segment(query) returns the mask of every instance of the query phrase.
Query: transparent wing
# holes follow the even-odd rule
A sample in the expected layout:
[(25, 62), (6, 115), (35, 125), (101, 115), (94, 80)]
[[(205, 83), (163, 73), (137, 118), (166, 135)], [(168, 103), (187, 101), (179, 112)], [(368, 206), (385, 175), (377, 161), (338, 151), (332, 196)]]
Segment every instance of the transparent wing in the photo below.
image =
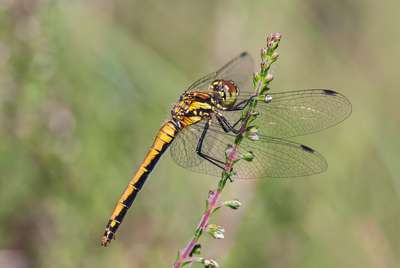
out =
[[(319, 173), (326, 170), (327, 164), (324, 158), (316, 151), (304, 145), (281, 139), (269, 137), (262, 137), (257, 141), (243, 140), (240, 146), (239, 153), (242, 154), (251, 151), (254, 155), (253, 161), (249, 162), (242, 160), (237, 163), (234, 169), (237, 173), (235, 178), (244, 179), (250, 179), (266, 177), (273, 177), (277, 178), (306, 176)], [(193, 171), (214, 176), (220, 176), (222, 170), (206, 160), (199, 157), (196, 152), (196, 146), (202, 132), (203, 128), (197, 125), (193, 125), (183, 130), (178, 135), (171, 147), (171, 154), (173, 159), (181, 166)], [(225, 154), (228, 144), (233, 144), (235, 136), (214, 130), (209, 130), (204, 140), (202, 152), (212, 157), (221, 161), (225, 161)]]
[(195, 91), (200, 90), (205, 91), (203, 90), (208, 90), (208, 86), (212, 83), (211, 82), (215, 80), (217, 75), (217, 72), (213, 72), (201, 78), (194, 82), (189, 86), (185, 92)]
[[(347, 98), (341, 94), (332, 90), (322, 89), (310, 89), (308, 90), (302, 90), (277, 93), (270, 93), (271, 101), (267, 103), (262, 100), (259, 101), (256, 109), (259, 113), (255, 123), (259, 127), (260, 135), (285, 138), (304, 135), (320, 131), (333, 126), (339, 123), (348, 117), (351, 113), (352, 108), (351, 104)], [(232, 124), (241, 118), (241, 111), (224, 111), (223, 114)], [(250, 95), (242, 94), (238, 101), (250, 98)], [(212, 126), (217, 129), (220, 127), (216, 121)]]
[(209, 74), (201, 78), (190, 85), (186, 91), (187, 92), (195, 90), (208, 90), (210, 83), (216, 79), (233, 80), (238, 87), (240, 92), (246, 92), (250, 93), (252, 90), (252, 77), (254, 69), (254, 62), (251, 56), (247, 52), (243, 52), (238, 56), (233, 59), (226, 64), (217, 71)]
[[(170, 150), (171, 156), (176, 163), (181, 166), (185, 168), (191, 169), (200, 165), (205, 160), (197, 155), (196, 148), (198, 143), (202, 132), (200, 128), (194, 128), (190, 126), (180, 130), (174, 140), (170, 146)], [(211, 149), (210, 146), (213, 143), (207, 139), (207, 142), (204, 143), (204, 149), (209, 151)], [(199, 172), (202, 173), (208, 173), (206, 172)]]

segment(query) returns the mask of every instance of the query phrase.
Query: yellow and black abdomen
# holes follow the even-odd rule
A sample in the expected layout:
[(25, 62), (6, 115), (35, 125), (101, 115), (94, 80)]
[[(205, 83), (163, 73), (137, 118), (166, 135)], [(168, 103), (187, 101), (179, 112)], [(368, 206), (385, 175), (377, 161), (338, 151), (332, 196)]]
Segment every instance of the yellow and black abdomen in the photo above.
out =
[(147, 178), (161, 156), (172, 142), (178, 132), (178, 128), (173, 121), (167, 121), (160, 129), (150, 149), (142, 163), (132, 178), (119, 200), (114, 210), (106, 227), (102, 240), (102, 245), (107, 246), (110, 242), (122, 221), (127, 211), (132, 204)]

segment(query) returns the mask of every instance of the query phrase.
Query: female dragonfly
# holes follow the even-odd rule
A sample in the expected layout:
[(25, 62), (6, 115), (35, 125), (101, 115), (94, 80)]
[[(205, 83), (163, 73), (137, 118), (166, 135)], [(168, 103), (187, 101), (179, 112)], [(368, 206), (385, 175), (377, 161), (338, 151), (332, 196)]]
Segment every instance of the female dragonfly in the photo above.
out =
[[(171, 157), (181, 166), (193, 171), (213, 175), (220, 175), (224, 164), (226, 147), (234, 141), (242, 111), (254, 96), (252, 84), (253, 66), (253, 61), (249, 53), (243, 52), (220, 69), (194, 82), (181, 96), (171, 111), (171, 118), (161, 126), (150, 149), (120, 198), (107, 224), (102, 240), (102, 245), (107, 246), (112, 240), (126, 213), (161, 156), (171, 144)], [(255, 141), (243, 139), (239, 149), (243, 153), (251, 151), (255, 158), (251, 161), (239, 161), (235, 166), (236, 178), (243, 179), (266, 177), (292, 177), (305, 176), (319, 173), (327, 170), (327, 164), (325, 160), (319, 153), (307, 146), (283, 139), (316, 132), (335, 125), (349, 116), (351, 112), (351, 104), (342, 94), (329, 89), (308, 89), (276, 93), (267, 93), (263, 101), (259, 101), (257, 107), (259, 114), (256, 120), (259, 130), (259, 139)]]

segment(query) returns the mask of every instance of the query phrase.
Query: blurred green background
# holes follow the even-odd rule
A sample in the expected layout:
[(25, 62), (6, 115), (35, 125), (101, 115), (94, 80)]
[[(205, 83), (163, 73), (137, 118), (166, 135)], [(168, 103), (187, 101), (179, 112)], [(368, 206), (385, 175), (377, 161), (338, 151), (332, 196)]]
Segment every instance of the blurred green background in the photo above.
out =
[(175, 165), (168, 154), (161, 160), (120, 229), (116, 240), (106, 249), (99, 246), (105, 225), (117, 199), (144, 155), (161, 123), (168, 118), (171, 105), (191, 81), (216, 69), (243, 50), (250, 51), (256, 60), (269, 32), (282, 32), (283, 38), (279, 51), (281, 56), (274, 69), (273, 91), (312, 88), (333, 88), (345, 94), (353, 103), (353, 114), (348, 120), (332, 129), (298, 139), (322, 152), (331, 166), (326, 173), (307, 178), (278, 180), (238, 181), (228, 186), (223, 198), (239, 198), (245, 205), (238, 211), (224, 211), (214, 220), (226, 228), (226, 239), (218, 241), (206, 238), (204, 255), (215, 258), (225, 267), (400, 267), (400, 185), (399, 144), (400, 116), (398, 111), (400, 42), (399, 1), (349, 0), (325, 1), (312, 0), (274, 1), (112, 1), (0, 0), (0, 267), (170, 267), (178, 250), (188, 241), (203, 209), (208, 189), (215, 186), (217, 179), (188, 172)]

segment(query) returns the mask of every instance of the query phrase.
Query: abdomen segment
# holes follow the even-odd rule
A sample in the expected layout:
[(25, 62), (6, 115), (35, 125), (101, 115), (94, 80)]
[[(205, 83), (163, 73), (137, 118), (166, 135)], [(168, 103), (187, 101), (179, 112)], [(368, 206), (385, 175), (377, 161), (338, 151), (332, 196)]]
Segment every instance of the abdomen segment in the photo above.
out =
[(147, 178), (161, 156), (163, 154), (175, 137), (178, 130), (177, 126), (172, 121), (168, 121), (162, 126), (155, 139), (150, 149), (142, 163), (132, 178), (124, 192), (122, 194), (114, 210), (106, 227), (101, 243), (103, 246), (107, 246), (113, 238), (127, 211), (132, 204)]

